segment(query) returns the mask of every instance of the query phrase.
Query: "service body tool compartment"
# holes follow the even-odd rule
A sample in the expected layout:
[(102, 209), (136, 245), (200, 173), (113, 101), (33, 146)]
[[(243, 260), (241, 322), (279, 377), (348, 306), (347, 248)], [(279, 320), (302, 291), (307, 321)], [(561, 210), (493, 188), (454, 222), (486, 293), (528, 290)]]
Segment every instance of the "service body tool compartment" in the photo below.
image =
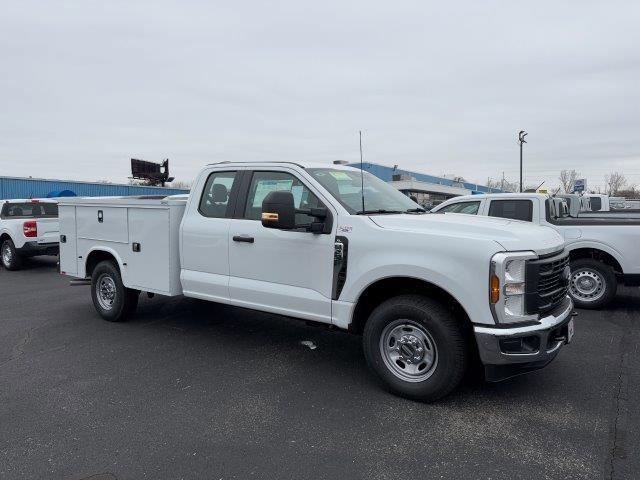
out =
[[(126, 287), (138, 290), (166, 295), (177, 295), (182, 293), (180, 280), (179, 241), (179, 227), (186, 203), (185, 198), (105, 197), (97, 198), (72, 198), (61, 201), (61, 234), (66, 236), (67, 246), (61, 257), (61, 265), (71, 264), (71, 245), (76, 242), (74, 255), (77, 259), (76, 275), (81, 277), (86, 275), (86, 259), (95, 251), (105, 252), (115, 258), (120, 269), (123, 282)], [(67, 270), (61, 269), (71, 275), (72, 269)]]
[(72, 205), (59, 205), (60, 261), (60, 273), (72, 276), (77, 276), (78, 272), (77, 252), (76, 250), (77, 244), (76, 221), (76, 207)]

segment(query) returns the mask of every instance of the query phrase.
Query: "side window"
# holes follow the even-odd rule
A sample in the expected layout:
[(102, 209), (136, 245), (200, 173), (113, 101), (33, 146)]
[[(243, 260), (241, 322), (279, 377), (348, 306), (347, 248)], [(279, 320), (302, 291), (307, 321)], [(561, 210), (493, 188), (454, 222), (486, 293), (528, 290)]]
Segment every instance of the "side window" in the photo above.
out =
[(531, 200), (492, 200), (490, 206), (488, 216), (506, 218), (526, 221), (532, 221), (532, 216), (533, 204)]
[(212, 172), (207, 179), (199, 205), (199, 211), (203, 216), (211, 218), (221, 218), (230, 217), (232, 213), (229, 211), (229, 199), (232, 188), (236, 179), (237, 172), (233, 171), (225, 172)]
[(600, 211), (602, 207), (602, 199), (599, 197), (592, 197), (590, 198), (591, 210), (594, 211)]
[(469, 202), (464, 202), (454, 203), (447, 206), (437, 211), (437, 213), (458, 213), (476, 215), (479, 209), (480, 203), (479, 201), (471, 201)]
[[(294, 200), (294, 205), (296, 209), (309, 209), (323, 206), (318, 198), (298, 179), (294, 176), (286, 172), (266, 171), (257, 171), (253, 173), (244, 214), (244, 219), (256, 220), (260, 220), (262, 211), (262, 203), (265, 197), (272, 191), (289, 191), (293, 194)], [(311, 224), (314, 219), (310, 216), (305, 214), (296, 214), (296, 224), (303, 225)]]

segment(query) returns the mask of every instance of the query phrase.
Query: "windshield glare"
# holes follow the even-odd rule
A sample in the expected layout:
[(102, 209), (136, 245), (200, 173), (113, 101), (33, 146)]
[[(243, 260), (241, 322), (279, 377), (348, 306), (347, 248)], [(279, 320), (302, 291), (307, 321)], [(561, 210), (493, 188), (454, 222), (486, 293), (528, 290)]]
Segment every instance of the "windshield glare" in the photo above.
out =
[(362, 213), (362, 181), (364, 185), (364, 211), (374, 213), (379, 211), (398, 212), (417, 209), (423, 211), (422, 207), (384, 181), (367, 172), (363, 172), (363, 178), (361, 179), (360, 171), (352, 171), (340, 169), (320, 168), (308, 169), (308, 171), (315, 179), (335, 197), (350, 214)]

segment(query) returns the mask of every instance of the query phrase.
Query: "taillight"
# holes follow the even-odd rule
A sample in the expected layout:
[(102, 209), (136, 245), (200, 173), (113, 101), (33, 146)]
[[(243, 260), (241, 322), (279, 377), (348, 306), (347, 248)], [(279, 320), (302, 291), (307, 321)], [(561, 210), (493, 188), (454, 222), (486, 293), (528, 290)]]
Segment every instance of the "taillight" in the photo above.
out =
[(23, 225), (23, 232), (25, 237), (30, 238), (37, 237), (38, 234), (37, 229), (37, 222), (35, 221), (26, 221)]

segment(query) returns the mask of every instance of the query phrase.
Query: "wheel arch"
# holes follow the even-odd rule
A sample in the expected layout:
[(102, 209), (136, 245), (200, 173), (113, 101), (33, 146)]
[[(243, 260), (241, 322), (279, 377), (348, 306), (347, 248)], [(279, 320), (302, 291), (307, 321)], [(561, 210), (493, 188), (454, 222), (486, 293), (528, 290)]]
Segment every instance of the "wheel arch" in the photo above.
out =
[(453, 310), (456, 318), (460, 320), (468, 330), (472, 332), (472, 324), (469, 315), (461, 303), (450, 293), (442, 287), (421, 278), (409, 276), (388, 276), (371, 282), (359, 294), (355, 303), (349, 326), (349, 331), (359, 334), (363, 332), (366, 323), (372, 311), (383, 302), (395, 296), (406, 294), (418, 294), (439, 301), (448, 308)]
[(623, 268), (620, 262), (612, 253), (597, 247), (578, 247), (569, 251), (571, 261), (582, 259), (594, 259), (612, 267), (617, 275), (620, 275), (624, 273)]
[(94, 269), (101, 261), (112, 260), (116, 265), (124, 282), (123, 264), (118, 254), (113, 249), (105, 247), (97, 247), (91, 250), (90, 250), (86, 257), (85, 264), (85, 277), (91, 277)]

